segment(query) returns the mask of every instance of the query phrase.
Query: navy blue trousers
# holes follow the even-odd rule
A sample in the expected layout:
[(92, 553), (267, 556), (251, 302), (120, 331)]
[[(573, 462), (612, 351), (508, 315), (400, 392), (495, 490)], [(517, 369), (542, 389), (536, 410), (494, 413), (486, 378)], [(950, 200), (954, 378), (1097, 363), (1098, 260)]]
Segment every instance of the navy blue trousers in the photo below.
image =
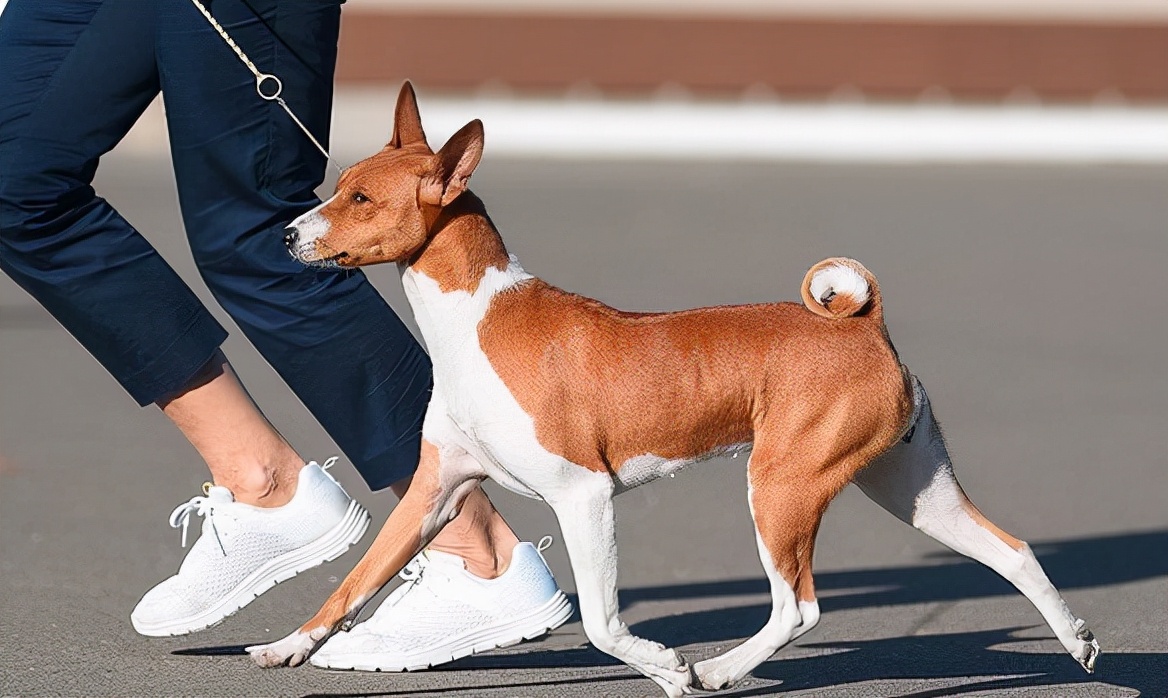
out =
[[(429, 358), (361, 273), (309, 270), (290, 258), (282, 242), (283, 226), (319, 203), (313, 192), (323, 179), (325, 161), (278, 105), (257, 98), (253, 77), (188, 0), (12, 0), (0, 18), (0, 268), (39, 301), (144, 406), (183, 387), (228, 335), (147, 241), (90, 187), (100, 157), (114, 147), (160, 91), (163, 96), (184, 224), (195, 261), (213, 295), (351, 459), (370, 487), (377, 490), (413, 473), (419, 455), (421, 422), (432, 384)], [(338, 0), (215, 0), (205, 3), (259, 67), (282, 78), (286, 100), (318, 138), (327, 143), (340, 12)]]

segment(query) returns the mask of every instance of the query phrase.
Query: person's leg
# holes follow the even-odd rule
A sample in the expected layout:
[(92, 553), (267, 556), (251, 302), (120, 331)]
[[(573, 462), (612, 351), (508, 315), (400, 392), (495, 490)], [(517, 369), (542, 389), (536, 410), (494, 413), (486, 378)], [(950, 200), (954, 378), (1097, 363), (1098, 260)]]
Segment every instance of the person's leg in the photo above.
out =
[(189, 385), (174, 395), (163, 398), (158, 403), (162, 410), (179, 428), (204, 459), (212, 473), (214, 484), (230, 489), (237, 501), (263, 507), (283, 506), (291, 499), (296, 489), (298, 475), (305, 462), (269, 422), (251, 399), (222, 353), (218, 353), (199, 372)]
[[(313, 190), (323, 180), (324, 159), (277, 104), (262, 101), (255, 92), (255, 79), (188, 0), (159, 0), (158, 63), (184, 223), (198, 269), (219, 303), (341, 447), (373, 490), (384, 488), (412, 473), (418, 460), (421, 419), (430, 393), (430, 362), (420, 346), (363, 275), (306, 269), (289, 256), (282, 242), (284, 225), (318, 203)], [(210, 9), (259, 68), (277, 73), (284, 84), (284, 96), (303, 121), (326, 143), (331, 106), (331, 86), (340, 11), (336, 2), (278, 2), (274, 0), (217, 0)]]
[[(184, 220), (199, 269), (217, 299), (346, 453), (372, 489), (383, 488), (408, 477), (416, 466), (420, 445), (420, 427), (430, 389), (430, 362), (417, 342), (360, 271), (326, 271), (306, 268), (291, 258), (282, 243), (284, 225), (319, 202), (313, 191), (323, 179), (325, 159), (277, 104), (262, 101), (255, 92), (255, 79), (187, 0), (164, 0), (159, 42), (160, 70)], [(212, 9), (217, 18), (260, 69), (280, 76), (288, 103), (320, 141), (327, 144), (339, 13), (338, 3), (219, 0)], [(459, 553), (480, 576), (494, 576), (505, 568), (516, 537), (480, 491), (434, 546)]]
[[(0, 149), (0, 267), (36, 298), (100, 361), (142, 406), (156, 401), (206, 459), (217, 484), (173, 511), (170, 524), (183, 528), (183, 544), (192, 513), (205, 517), (203, 532), (176, 575), (149, 590), (130, 615), (134, 628), (146, 635), (177, 635), (215, 625), (281, 580), (340, 555), (363, 535), (369, 516), (322, 468), (305, 466), (253, 404), (218, 349), (227, 334), (151, 246), (90, 187), (99, 157), (114, 147), (158, 91), (155, 57), (155, 6), (133, 0), (17, 0), (0, 17)], [(276, 507), (262, 512), (247, 504)]]
[(0, 19), (0, 92), (6, 95), (0, 114), (0, 267), (45, 306), (142, 405), (158, 403), (204, 457), (215, 483), (232, 489), (240, 501), (266, 507), (284, 503), (302, 461), (255, 407), (217, 348), (227, 334), (151, 246), (90, 186), (100, 156), (112, 149), (159, 91), (154, 52), (154, 8), (126, 0), (45, 2), (13, 2)]
[(0, 177), (0, 267), (36, 299), (144, 406), (183, 385), (209, 360), (227, 334), (153, 248), (90, 186), (100, 156), (114, 148), (159, 90), (153, 54), (153, 13), (122, 0), (13, 0), (0, 17)]

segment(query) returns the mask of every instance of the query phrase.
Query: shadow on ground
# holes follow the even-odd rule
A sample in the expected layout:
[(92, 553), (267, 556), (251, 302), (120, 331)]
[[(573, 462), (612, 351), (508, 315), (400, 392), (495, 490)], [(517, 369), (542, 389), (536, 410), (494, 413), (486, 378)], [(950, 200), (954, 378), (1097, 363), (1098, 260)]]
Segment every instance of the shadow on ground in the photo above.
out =
[[(949, 552), (939, 552), (930, 557), (941, 558), (937, 564), (822, 573), (814, 575), (822, 613), (872, 607), (951, 601), (1018, 594), (1014, 587), (987, 568), (964, 557)], [(1159, 577), (1168, 577), (1168, 530), (1102, 536), (1032, 544), (1032, 548), (1054, 585), (1062, 591), (1109, 586)], [(674, 615), (645, 621), (632, 626), (634, 632), (675, 646), (742, 639), (744, 629), (759, 628), (770, 613), (770, 603)], [(622, 608), (638, 602), (719, 596), (770, 595), (767, 579), (759, 578), (635, 588), (620, 591)]]
[[(1093, 686), (1097, 695), (1115, 695), (1114, 687), (1132, 689), (1145, 698), (1168, 697), (1168, 653), (1103, 653), (1095, 674), (1089, 676), (1065, 653), (1037, 653), (1008, 651), (1015, 628), (969, 633), (958, 633), (852, 642), (798, 643), (801, 648), (825, 652), (814, 656), (789, 659), (777, 658), (760, 665), (752, 675), (768, 685), (716, 694), (726, 698), (743, 698), (829, 688), (887, 680), (950, 680), (949, 685), (899, 695), (903, 698), (936, 698), (999, 690), (1076, 685)], [(555, 651), (540, 651), (514, 655), (486, 655), (465, 659), (440, 668), (444, 671), (474, 670), (481, 671), (576, 667), (619, 667), (619, 662), (589, 647)], [(629, 670), (558, 681), (489, 683), (490, 689), (512, 689), (632, 679), (639, 675)], [(380, 696), (441, 694), (448, 691), (483, 689), (483, 675), (478, 673), (476, 684), (431, 691), (400, 691), (312, 694), (318, 696)], [(953, 686), (951, 680), (963, 681)]]
[[(1011, 635), (1014, 629), (829, 643), (799, 642), (799, 647), (823, 652), (814, 656), (768, 661), (754, 671), (755, 678), (782, 683), (719, 695), (742, 697), (884, 680), (986, 679), (910, 694), (904, 698), (928, 698), (984, 691), (1083, 683), (1127, 687), (1149, 698), (1168, 696), (1168, 653), (1111, 653), (1102, 637), (1103, 651), (1096, 674), (1088, 677), (1068, 655), (1008, 651), (995, 646), (1017, 642)], [(823, 612), (879, 606), (947, 601), (1018, 593), (1007, 583), (985, 567), (953, 554), (939, 553), (936, 564), (824, 573), (815, 575)], [(1036, 543), (1031, 546), (1054, 584), (1062, 590), (1107, 586), (1168, 575), (1168, 530)], [(758, 628), (769, 613), (769, 603), (682, 614), (649, 620), (632, 626), (633, 632), (675, 646), (738, 640)], [(620, 662), (589, 647), (470, 657), (444, 666), (442, 671), (593, 667), (621, 667)], [(760, 578), (633, 588), (620, 591), (622, 607), (638, 602), (719, 596), (769, 594), (768, 583)], [(637, 676), (631, 672), (557, 681), (503, 684), (491, 688), (517, 688), (626, 679)], [(237, 654), (243, 651), (241, 646), (178, 649), (174, 654), (191, 655)], [(467, 687), (449, 687), (432, 693), (471, 689)], [(391, 692), (360, 694), (370, 696), (404, 695)]]
[[(820, 595), (829, 597), (820, 601), (824, 612), (879, 606), (947, 601), (1018, 593), (1011, 585), (986, 567), (954, 553), (939, 552), (930, 556), (941, 560), (936, 564), (821, 573), (815, 574), (815, 586)], [(1168, 529), (1031, 544), (1032, 549), (1055, 586), (1061, 590), (1114, 585), (1168, 575)], [(638, 602), (713, 596), (769, 594), (769, 587), (765, 577), (624, 589), (619, 593), (622, 607)], [(846, 593), (850, 589), (865, 589), (854, 593)]]

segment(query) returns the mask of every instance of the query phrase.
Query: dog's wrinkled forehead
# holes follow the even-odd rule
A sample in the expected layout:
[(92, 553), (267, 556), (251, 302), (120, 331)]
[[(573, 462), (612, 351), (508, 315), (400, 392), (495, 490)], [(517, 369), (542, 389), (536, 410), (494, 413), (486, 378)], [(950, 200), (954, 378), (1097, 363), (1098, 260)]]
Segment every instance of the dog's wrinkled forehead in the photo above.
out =
[(424, 145), (404, 148), (394, 148), (388, 147), (346, 169), (339, 178), (336, 187), (336, 194), (359, 191), (372, 198), (375, 195), (387, 196), (393, 189), (405, 187), (416, 188), (418, 180), (433, 170), (434, 155)]

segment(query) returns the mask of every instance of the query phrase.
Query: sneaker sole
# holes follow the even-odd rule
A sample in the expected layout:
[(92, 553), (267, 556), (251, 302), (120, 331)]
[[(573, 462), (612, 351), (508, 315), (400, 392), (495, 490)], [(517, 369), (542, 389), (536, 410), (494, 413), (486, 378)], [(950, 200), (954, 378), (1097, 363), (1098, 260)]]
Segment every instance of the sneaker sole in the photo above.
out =
[(424, 654), (415, 655), (393, 661), (379, 661), (377, 656), (366, 654), (339, 654), (322, 657), (319, 653), (310, 658), (310, 663), (321, 668), (345, 670), (384, 672), (402, 672), (423, 670), (475, 654), (516, 645), (523, 641), (537, 638), (564, 624), (572, 615), (573, 609), (565, 594), (558, 589), (553, 598), (530, 613), (510, 622), (467, 634), (444, 644)]
[(315, 541), (273, 559), (250, 574), (212, 608), (193, 616), (163, 623), (143, 623), (131, 617), (133, 627), (140, 634), (153, 637), (179, 636), (207, 629), (217, 625), (236, 613), (266, 591), (300, 573), (336, 559), (361, 539), (369, 525), (370, 515), (356, 500), (352, 500), (340, 522)]

